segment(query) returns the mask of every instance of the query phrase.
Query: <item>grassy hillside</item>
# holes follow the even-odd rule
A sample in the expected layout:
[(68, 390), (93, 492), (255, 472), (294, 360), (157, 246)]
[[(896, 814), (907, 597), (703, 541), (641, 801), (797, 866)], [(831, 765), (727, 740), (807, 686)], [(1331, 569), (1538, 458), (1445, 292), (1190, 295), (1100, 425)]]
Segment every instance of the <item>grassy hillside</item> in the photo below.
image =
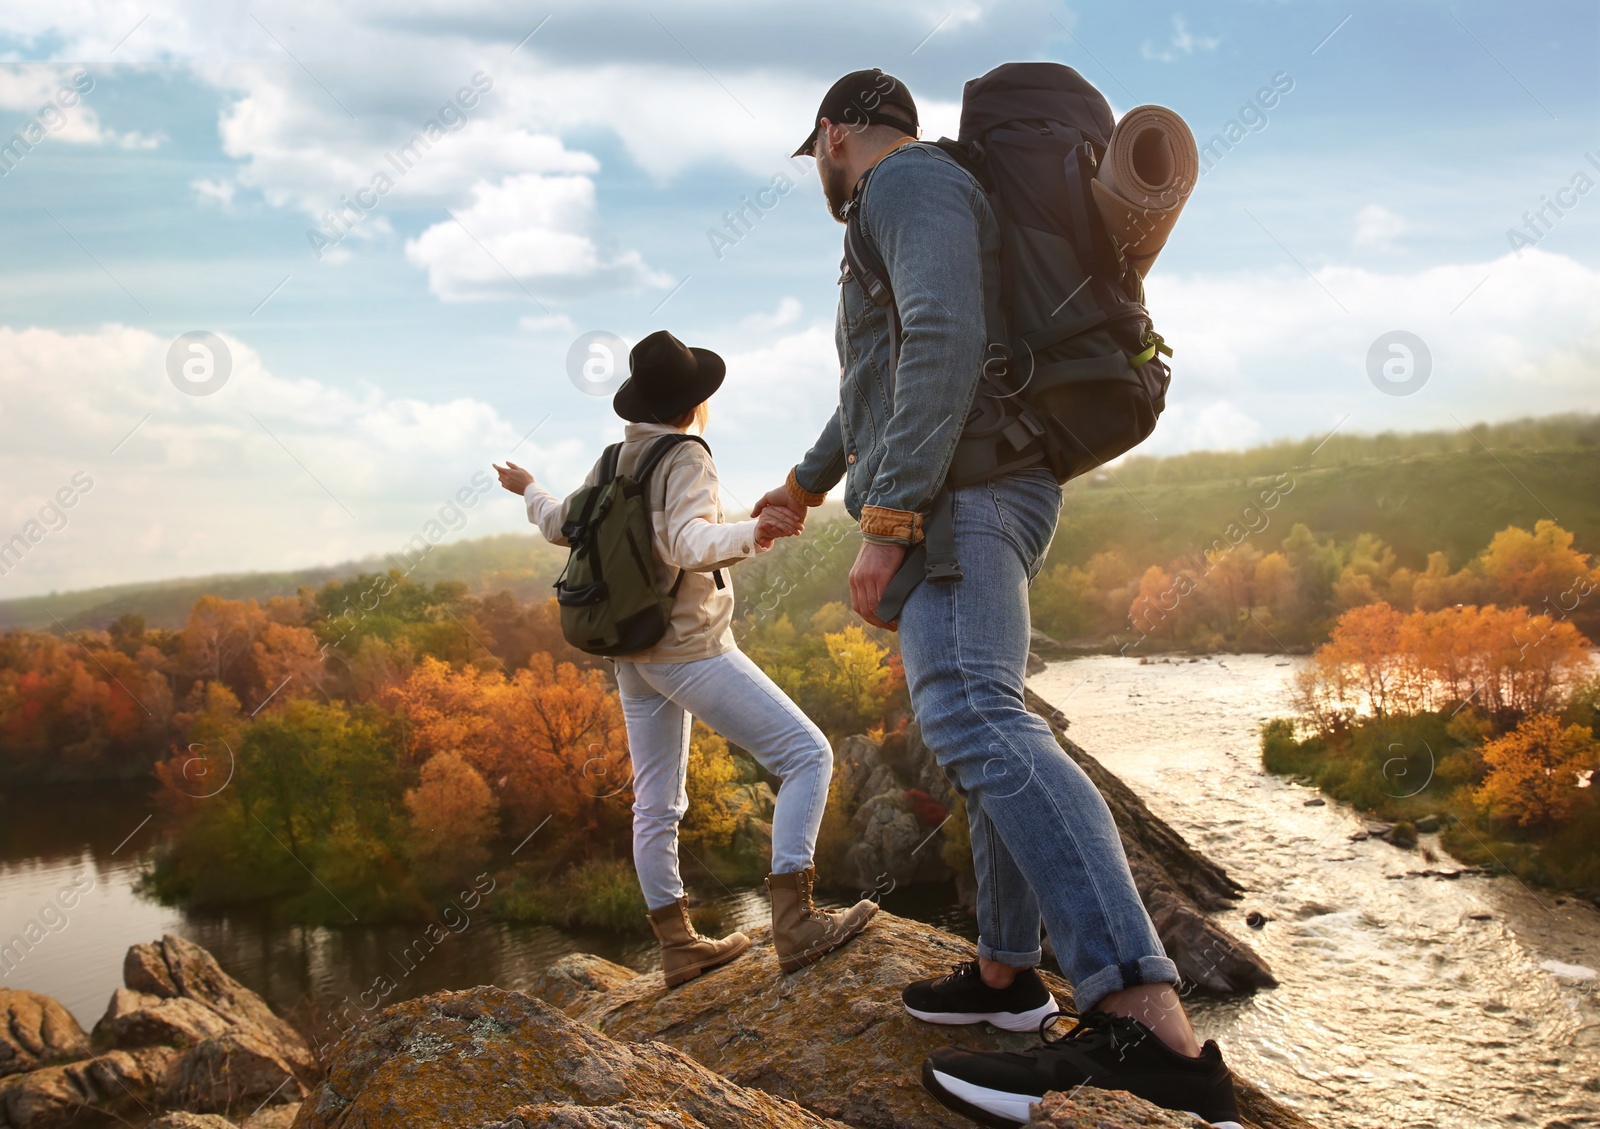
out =
[[(1330, 467), (1288, 465), (1263, 476), (1133, 485), (1111, 481), (1075, 483), (1067, 490), (1061, 526), (1052, 550), (1052, 563), (1081, 564), (1094, 554), (1114, 547), (1136, 562), (1164, 561), (1213, 543), (1232, 522), (1260, 527), (1263, 515), (1270, 523), (1255, 536), (1257, 545), (1277, 544), (1295, 523), (1306, 523), (1317, 535), (1342, 540), (1367, 531), (1390, 543), (1404, 566), (1420, 569), (1430, 551), (1445, 551), (1454, 569), (1481, 550), (1495, 532), (1511, 524), (1531, 529), (1537, 520), (1551, 518), (1576, 535), (1577, 548), (1592, 553), (1600, 550), (1600, 447), (1572, 447), (1544, 450), (1472, 450), (1381, 458)], [(1274, 510), (1243, 512), (1258, 503), (1260, 492), (1278, 482), (1293, 484)]]

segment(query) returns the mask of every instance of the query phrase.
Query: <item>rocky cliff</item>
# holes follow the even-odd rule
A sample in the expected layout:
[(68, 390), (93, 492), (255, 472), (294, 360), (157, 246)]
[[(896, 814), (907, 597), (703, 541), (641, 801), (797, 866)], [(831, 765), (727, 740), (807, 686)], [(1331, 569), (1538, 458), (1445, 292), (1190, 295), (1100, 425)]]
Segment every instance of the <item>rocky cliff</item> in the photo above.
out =
[[(601, 1127), (850, 1126), (866, 1129), (968, 1129), (971, 1123), (937, 1105), (919, 1086), (917, 1071), (926, 1054), (948, 1044), (1025, 1047), (1033, 1038), (982, 1028), (942, 1028), (907, 1017), (898, 1001), (902, 984), (974, 956), (971, 944), (932, 927), (881, 913), (858, 939), (795, 976), (780, 976), (769, 937), (759, 930), (750, 951), (734, 963), (668, 992), (659, 973), (640, 975), (592, 956), (571, 956), (548, 971), (524, 994), (486, 987), (438, 994), (394, 1006), (335, 1045), (325, 1081), (302, 1106), (294, 1129), (362, 1129), (448, 1126), (475, 1129), (531, 1129), (535, 1126)], [(1194, 1122), (1164, 1115), (1127, 1094), (1080, 1094), (1048, 1101), (1036, 1124), (1114, 1129)], [(1247, 1124), (1264, 1129), (1307, 1129), (1308, 1123), (1242, 1079), (1239, 1088)], [(1059, 979), (1048, 978), (1064, 1004), (1071, 993)]]
[[(941, 1045), (1025, 1047), (1034, 1036), (922, 1024), (905, 1015), (898, 998), (903, 984), (974, 957), (972, 944), (933, 927), (880, 913), (861, 937), (798, 974), (782, 976), (766, 931), (756, 930), (751, 951), (729, 965), (668, 992), (659, 973), (640, 974), (593, 956), (575, 955), (548, 969), (525, 992), (482, 986), (396, 1003), (345, 1034), (318, 1065), (303, 1038), (196, 945), (172, 936), (128, 950), (124, 979), (91, 1037), (54, 1001), (30, 992), (0, 992), (0, 1129), (38, 1129), (122, 1125), (170, 1129), (353, 1129), (743, 1129), (754, 1125), (785, 1129), (964, 1129), (970, 1124), (927, 1097), (917, 1079), (921, 1060)], [(1086, 1092), (1048, 1097), (1034, 1124), (1112, 1129), (1187, 1124), (1127, 1095)], [(1242, 1079), (1238, 1089), (1247, 1124), (1262, 1129), (1309, 1129), (1307, 1122)], [(1056, 977), (1046, 977), (1062, 1004), (1070, 1006), (1071, 990)]]

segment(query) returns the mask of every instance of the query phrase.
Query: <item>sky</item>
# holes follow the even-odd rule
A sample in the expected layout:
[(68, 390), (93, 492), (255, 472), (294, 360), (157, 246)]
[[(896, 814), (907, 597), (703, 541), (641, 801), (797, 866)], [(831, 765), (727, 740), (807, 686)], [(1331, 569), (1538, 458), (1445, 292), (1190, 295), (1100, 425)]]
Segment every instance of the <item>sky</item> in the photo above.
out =
[[(25, 532), (27, 553), (0, 563), (0, 599), (161, 578), (318, 565), (397, 550), (444, 510), (451, 540), (529, 528), (518, 500), (483, 485), (490, 462), (512, 457), (558, 493), (575, 487), (605, 444), (620, 437), (599, 342), (630, 343), (662, 327), (728, 359), (709, 430), (731, 515), (743, 511), (804, 453), (838, 398), (833, 329), (842, 229), (826, 215), (811, 160), (790, 158), (832, 80), (872, 65), (903, 79), (918, 100), (925, 138), (956, 133), (962, 84), (1005, 61), (1052, 60), (1079, 69), (1120, 113), (1149, 102), (1177, 110), (1203, 145), (1235, 121), (1236, 144), (1204, 174), (1146, 285), (1154, 322), (1175, 350), (1169, 407), (1144, 452), (1223, 449), (1328, 432), (1470, 427), (1481, 421), (1600, 407), (1600, 7), (1584, 4), (1238, 2), (1185, 7), (1148, 3), (874, 2), (508, 5), (469, 2), (184, 4), (0, 3), (0, 462), (0, 545)], [(1275, 83), (1289, 90), (1265, 108), (1257, 92)]]

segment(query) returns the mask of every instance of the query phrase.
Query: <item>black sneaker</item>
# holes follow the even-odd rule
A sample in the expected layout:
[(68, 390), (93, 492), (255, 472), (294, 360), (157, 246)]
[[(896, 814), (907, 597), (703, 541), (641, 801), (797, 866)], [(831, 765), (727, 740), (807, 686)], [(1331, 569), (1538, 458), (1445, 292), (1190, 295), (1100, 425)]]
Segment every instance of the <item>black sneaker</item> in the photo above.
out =
[(911, 1016), (927, 1022), (950, 1025), (962, 1025), (987, 1022), (1007, 1031), (1036, 1031), (1047, 1017), (1060, 1012), (1058, 1003), (1033, 968), (1019, 971), (1011, 985), (1004, 989), (991, 988), (983, 983), (976, 960), (954, 965), (949, 975), (912, 982), (902, 992), (903, 1003)]
[(1005, 1129), (1028, 1122), (1031, 1104), (1041, 1101), (1047, 1091), (1069, 1092), (1083, 1086), (1126, 1091), (1162, 1107), (1192, 1114), (1221, 1129), (1241, 1129), (1231, 1075), (1215, 1042), (1208, 1041), (1194, 1059), (1173, 1051), (1138, 1020), (1090, 1011), (1069, 1034), (1052, 1040), (1045, 1032), (1049, 1019), (1040, 1022), (1042, 1045), (1026, 1052), (987, 1052), (945, 1048), (934, 1052), (922, 1065), (923, 1086), (945, 1106), (983, 1125)]

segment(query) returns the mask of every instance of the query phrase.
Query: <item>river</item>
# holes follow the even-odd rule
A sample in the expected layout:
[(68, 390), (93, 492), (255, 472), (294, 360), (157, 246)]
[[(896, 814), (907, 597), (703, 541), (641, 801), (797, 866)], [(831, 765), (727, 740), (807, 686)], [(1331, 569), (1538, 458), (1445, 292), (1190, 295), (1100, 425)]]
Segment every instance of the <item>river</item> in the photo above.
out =
[[(1030, 684), (1072, 718), (1072, 735), (1140, 793), (1154, 811), (1229, 870), (1250, 892), (1225, 923), (1268, 958), (1282, 986), (1243, 1000), (1190, 1000), (1197, 1029), (1222, 1043), (1231, 1064), (1323, 1125), (1392, 1129), (1498, 1126), (1600, 1126), (1600, 1013), (1593, 970), (1600, 967), (1600, 910), (1526, 889), (1514, 878), (1394, 879), (1424, 862), (1380, 841), (1349, 842), (1360, 821), (1342, 805), (1305, 806), (1315, 792), (1261, 773), (1256, 729), (1262, 719), (1287, 712), (1288, 660), (1263, 655), (1149, 662), (1105, 656), (1052, 664)], [(71, 789), (10, 795), (0, 811), (0, 941), (31, 918), (53, 928), (0, 982), (53, 995), (91, 1027), (117, 985), (126, 946), (172, 931), (208, 947), (232, 974), (303, 1023), (313, 1023), (383, 973), (399, 981), (397, 998), (486, 982), (517, 989), (566, 952), (590, 951), (641, 969), (651, 966), (653, 942), (490, 922), (479, 909), (423, 961), (396, 963), (421, 934), (417, 926), (296, 929), (241, 915), (202, 918), (143, 900), (133, 887), (152, 833), (142, 792)], [(970, 931), (943, 891), (928, 890), (891, 900), (888, 909)], [(715, 899), (730, 928), (764, 918), (764, 895), (736, 889)], [(86, 890), (64, 920), (42, 915), (63, 888)], [(1243, 923), (1250, 909), (1270, 918), (1259, 932)]]

